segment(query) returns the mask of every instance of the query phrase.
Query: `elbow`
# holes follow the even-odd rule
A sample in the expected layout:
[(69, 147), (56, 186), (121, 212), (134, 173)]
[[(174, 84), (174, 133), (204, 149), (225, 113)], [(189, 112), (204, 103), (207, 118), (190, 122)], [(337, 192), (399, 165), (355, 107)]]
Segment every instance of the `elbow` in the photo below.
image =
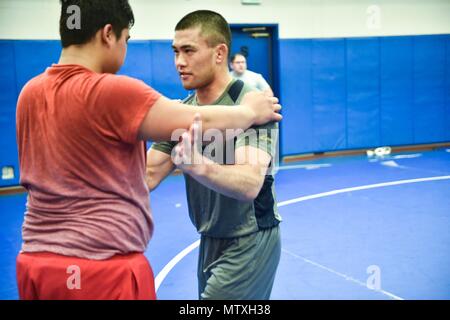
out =
[(252, 202), (256, 199), (260, 192), (262, 187), (262, 183), (257, 183), (259, 184), (255, 184), (255, 186), (248, 188), (246, 192), (243, 195), (243, 199), (241, 200), (248, 202)]
[(243, 196), (241, 200), (245, 202), (253, 202), (255, 200), (259, 193), (259, 190), (257, 193), (255, 190), (251, 190), (247, 192), (243, 195)]
[(146, 182), (150, 193), (151, 192), (157, 187), (159, 183), (158, 183), (154, 180), (150, 178), (148, 178), (147, 177)]
[(150, 192), (151, 192), (159, 185), (160, 181), (155, 174), (148, 170), (147, 169), (146, 178), (146, 183)]
[(245, 192), (243, 192), (242, 197), (243, 197), (242, 201), (251, 202), (253, 202), (257, 197), (262, 189), (265, 178), (265, 176), (261, 175), (261, 173), (257, 167), (258, 170), (255, 170), (252, 175), (250, 180), (248, 180), (252, 182), (248, 184), (248, 185)]

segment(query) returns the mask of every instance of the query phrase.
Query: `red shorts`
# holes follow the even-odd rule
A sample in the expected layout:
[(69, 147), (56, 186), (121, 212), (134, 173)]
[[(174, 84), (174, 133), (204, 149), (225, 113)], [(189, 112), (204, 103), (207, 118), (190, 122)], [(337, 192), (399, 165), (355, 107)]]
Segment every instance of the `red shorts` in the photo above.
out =
[(118, 255), (106, 260), (93, 260), (64, 256), (51, 253), (20, 253), (17, 257), (17, 280), (20, 299), (27, 300), (67, 300), (71, 299), (82, 300), (114, 300), (118, 299), (129, 300), (156, 300), (153, 272), (149, 263), (143, 254)]

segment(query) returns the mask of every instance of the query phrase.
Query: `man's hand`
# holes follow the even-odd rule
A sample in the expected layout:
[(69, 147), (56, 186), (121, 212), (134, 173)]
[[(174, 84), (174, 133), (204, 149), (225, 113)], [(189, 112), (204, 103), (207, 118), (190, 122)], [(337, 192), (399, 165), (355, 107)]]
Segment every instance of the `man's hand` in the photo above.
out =
[[(263, 185), (268, 166), (271, 160), (271, 156), (264, 151), (250, 146), (240, 147), (235, 152), (236, 163), (231, 165), (227, 165), (216, 163), (207, 157), (202, 155), (199, 146), (201, 143), (198, 137), (201, 133), (199, 124), (200, 116), (196, 114), (195, 119), (188, 132), (184, 133), (181, 140), (173, 150), (172, 156), (172, 160), (177, 166), (181, 170), (206, 187), (217, 192), (240, 201), (251, 202), (257, 197)], [(251, 154), (256, 155), (257, 158), (252, 160)], [(255, 159), (257, 163), (252, 163)]]
[(202, 166), (204, 160), (200, 150), (202, 144), (201, 141), (201, 136), (202, 134), (200, 130), (201, 126), (200, 125), (201, 118), (200, 114), (196, 114), (193, 122), (190, 127), (188, 132), (185, 132), (182, 136), (181, 140), (175, 147), (174, 152), (172, 155), (172, 161), (178, 168), (184, 172), (188, 173)]
[(281, 121), (282, 117), (279, 113), (281, 109), (278, 98), (274, 97), (262, 92), (252, 91), (254, 92), (248, 92), (243, 98), (241, 105), (247, 107), (249, 111), (253, 113), (254, 117), (253, 125), (261, 125), (269, 122), (276, 121)]

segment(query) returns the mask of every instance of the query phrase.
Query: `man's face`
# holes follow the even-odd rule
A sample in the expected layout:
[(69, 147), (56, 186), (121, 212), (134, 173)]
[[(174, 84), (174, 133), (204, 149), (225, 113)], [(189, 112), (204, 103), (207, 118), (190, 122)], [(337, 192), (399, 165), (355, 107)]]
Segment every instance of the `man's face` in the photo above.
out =
[(246, 58), (244, 56), (240, 55), (236, 55), (235, 59), (234, 60), (231, 64), (231, 68), (238, 74), (241, 74), (245, 72), (247, 68)]
[(114, 33), (113, 36), (113, 40), (109, 42), (109, 49), (107, 62), (105, 67), (105, 71), (109, 73), (117, 73), (120, 69), (124, 63), (125, 57), (126, 57), (128, 41), (130, 37), (128, 27), (122, 30), (121, 36), (118, 40)]
[(189, 29), (176, 31), (172, 46), (175, 54), (175, 64), (181, 80), (183, 87), (188, 90), (199, 89), (207, 86), (213, 82), (216, 68), (215, 57), (215, 49), (210, 47), (209, 46), (206, 40), (201, 34), (200, 28)]

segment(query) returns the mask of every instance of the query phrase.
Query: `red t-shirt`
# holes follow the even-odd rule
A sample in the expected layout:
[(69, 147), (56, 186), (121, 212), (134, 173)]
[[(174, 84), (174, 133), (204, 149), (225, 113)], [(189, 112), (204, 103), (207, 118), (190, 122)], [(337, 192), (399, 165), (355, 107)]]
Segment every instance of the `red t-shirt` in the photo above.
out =
[(64, 255), (99, 260), (108, 258), (114, 255), (145, 251), (153, 231), (153, 226), (148, 189), (145, 180), (145, 143), (137, 139), (138, 129), (149, 109), (161, 95), (141, 81), (123, 76), (96, 73), (78, 65), (53, 65), (42, 74), (29, 81), (20, 94), (17, 107), (17, 138), (21, 174), (20, 183), (29, 191), (23, 230), (22, 252), (51, 252)]

